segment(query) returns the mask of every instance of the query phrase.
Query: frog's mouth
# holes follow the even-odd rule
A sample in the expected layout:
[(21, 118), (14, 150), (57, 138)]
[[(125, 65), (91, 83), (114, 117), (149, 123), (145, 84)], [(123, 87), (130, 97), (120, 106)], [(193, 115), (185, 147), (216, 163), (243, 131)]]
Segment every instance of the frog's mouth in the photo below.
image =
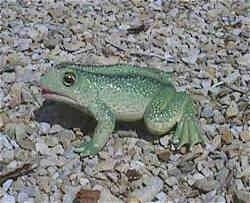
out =
[(73, 98), (69, 96), (62, 93), (54, 92), (56, 91), (51, 91), (50, 89), (43, 87), (42, 86), (41, 92), (45, 99), (50, 100), (61, 102), (67, 103), (70, 104), (76, 105), (78, 104), (77, 100), (76, 100)]

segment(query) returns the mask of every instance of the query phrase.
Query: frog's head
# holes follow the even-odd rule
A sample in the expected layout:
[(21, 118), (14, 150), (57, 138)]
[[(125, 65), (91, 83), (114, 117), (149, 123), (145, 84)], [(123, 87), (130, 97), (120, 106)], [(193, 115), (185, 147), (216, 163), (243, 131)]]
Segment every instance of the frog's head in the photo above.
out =
[(81, 74), (79, 74), (79, 70), (73, 67), (74, 66), (64, 65), (59, 65), (61, 66), (57, 66), (55, 70), (50, 71), (41, 76), (40, 85), (42, 90), (42, 94), (46, 99), (58, 101), (66, 103), (73, 105), (80, 105), (82, 99), (81, 98), (80, 87), (84, 85), (84, 82), (81, 77)]

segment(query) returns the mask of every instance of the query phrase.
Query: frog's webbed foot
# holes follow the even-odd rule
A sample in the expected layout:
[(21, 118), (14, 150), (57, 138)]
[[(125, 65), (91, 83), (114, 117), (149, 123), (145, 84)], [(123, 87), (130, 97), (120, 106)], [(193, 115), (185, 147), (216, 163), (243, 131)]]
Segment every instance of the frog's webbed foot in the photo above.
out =
[(93, 141), (93, 140), (92, 138), (89, 142), (85, 143), (82, 144), (78, 147), (73, 148), (73, 151), (80, 154), (80, 156), (84, 157), (88, 156), (95, 155), (101, 150), (101, 146), (100, 148), (98, 144), (97, 146)]
[(173, 137), (173, 141), (176, 143), (178, 143), (178, 148), (182, 147), (184, 145), (188, 144), (192, 150), (192, 147), (196, 144), (200, 143), (204, 143), (204, 140), (202, 136), (201, 137), (201, 132), (198, 126), (196, 119), (193, 117), (183, 116), (179, 122), (178, 122), (176, 131), (174, 136)]

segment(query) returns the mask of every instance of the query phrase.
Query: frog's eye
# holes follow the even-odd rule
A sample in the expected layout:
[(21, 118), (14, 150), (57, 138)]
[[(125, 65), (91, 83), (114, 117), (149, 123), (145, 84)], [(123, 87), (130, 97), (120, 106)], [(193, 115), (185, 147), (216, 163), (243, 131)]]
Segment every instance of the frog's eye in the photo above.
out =
[(63, 84), (68, 87), (72, 86), (75, 82), (76, 78), (75, 74), (72, 72), (65, 72), (63, 78)]

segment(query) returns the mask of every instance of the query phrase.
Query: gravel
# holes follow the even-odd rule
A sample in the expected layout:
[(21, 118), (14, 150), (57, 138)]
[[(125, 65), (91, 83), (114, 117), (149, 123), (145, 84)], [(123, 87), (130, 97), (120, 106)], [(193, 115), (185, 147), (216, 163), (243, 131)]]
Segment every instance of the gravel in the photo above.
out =
[[(167, 202), (250, 202), (250, 167), (249, 163), (250, 143), (250, 85), (250, 56), (249, 43), (250, 19), (249, 0), (231, 1), (154, 1), (146, 2), (137, 0), (117, 2), (103, 1), (0, 1), (0, 184), (0, 203), (23, 202), (27, 203), (72, 202), (80, 189), (101, 191), (99, 203), (114, 202), (138, 202), (142, 201), (162, 203)], [(198, 106), (200, 126), (207, 140), (206, 146), (196, 145), (191, 153), (184, 148), (177, 150), (170, 140), (171, 132), (166, 136), (152, 140), (139, 128), (115, 132), (98, 156), (83, 158), (73, 152), (72, 147), (80, 143), (83, 138), (86, 142), (90, 137), (91, 122), (77, 110), (68, 106), (43, 101), (38, 83), (41, 74), (51, 69), (60, 62), (68, 62), (88, 64), (103, 64), (126, 63), (143, 66), (150, 66), (172, 73), (176, 87), (180, 91), (185, 90), (191, 94)], [(35, 169), (22, 168), (25, 164), (36, 165)]]

